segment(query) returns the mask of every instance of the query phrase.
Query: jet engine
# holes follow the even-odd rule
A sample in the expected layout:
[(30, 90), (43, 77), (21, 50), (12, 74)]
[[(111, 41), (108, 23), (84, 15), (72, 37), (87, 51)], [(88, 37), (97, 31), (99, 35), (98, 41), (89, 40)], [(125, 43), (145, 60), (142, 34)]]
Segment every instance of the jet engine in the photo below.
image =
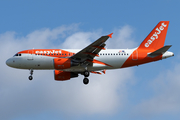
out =
[(72, 59), (66, 58), (55, 58), (54, 61), (54, 68), (57, 69), (67, 69), (73, 66), (78, 66), (79, 64), (80, 63), (76, 63), (71, 60)]
[(59, 70), (55, 70), (54, 73), (54, 79), (58, 81), (63, 81), (68, 80), (75, 77), (78, 77), (78, 74), (73, 72), (67, 72)]

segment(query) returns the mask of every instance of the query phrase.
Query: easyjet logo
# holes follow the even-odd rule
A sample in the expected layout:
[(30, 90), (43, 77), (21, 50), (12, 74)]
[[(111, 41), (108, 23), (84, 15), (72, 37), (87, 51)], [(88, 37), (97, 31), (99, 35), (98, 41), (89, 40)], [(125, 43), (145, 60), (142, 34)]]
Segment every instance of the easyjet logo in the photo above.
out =
[(156, 31), (145, 44), (145, 47), (149, 47), (153, 42), (154, 40), (158, 39), (158, 35), (161, 34), (161, 33), (167, 25), (164, 24), (166, 23), (162, 23), (160, 27), (155, 29), (157, 30)]
[(55, 53), (56, 54), (61, 53), (61, 50), (58, 51), (54, 50), (50, 50), (46, 51), (35, 51), (36, 54), (54, 54)]

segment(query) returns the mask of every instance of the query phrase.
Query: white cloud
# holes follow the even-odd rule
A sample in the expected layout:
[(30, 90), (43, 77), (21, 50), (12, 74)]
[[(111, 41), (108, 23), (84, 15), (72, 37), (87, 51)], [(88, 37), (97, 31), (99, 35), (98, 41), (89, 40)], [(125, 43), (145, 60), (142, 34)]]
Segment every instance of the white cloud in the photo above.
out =
[(135, 47), (139, 47), (136, 45), (138, 45), (134, 40), (133, 36), (132, 35), (134, 31), (134, 30), (131, 26), (128, 25), (124, 26), (119, 29), (116, 29), (112, 32), (114, 33), (111, 40), (110, 38), (107, 42), (107, 47), (110, 49), (118, 49), (120, 48), (125, 49), (129, 48), (130, 49)]
[[(100, 37), (102, 34), (100, 29), (94, 32), (86, 32), (78, 31), (78, 25), (72, 25), (70, 26), (64, 26), (56, 28), (51, 30), (47, 28), (35, 31), (25, 36), (18, 36), (18, 34), (14, 32), (7, 32), (0, 35), (0, 40), (1, 42), (0, 47), (1, 55), (3, 56), (0, 60), (1, 68), (0, 77), (1, 75), (0, 88), (0, 114), (1, 112), (0, 119), (10, 119), (26, 115), (31, 115), (41, 113), (48, 110), (57, 111), (60, 113), (64, 113), (69, 116), (69, 114), (86, 115), (102, 114), (106, 115), (113, 114), (117, 111), (115, 110), (122, 108), (126, 98), (126, 84), (133, 76), (133, 69), (128, 69), (109, 71), (104, 75), (95, 75), (91, 74), (90, 78), (90, 82), (86, 87), (82, 82), (83, 76), (67, 81), (62, 82), (54, 81), (53, 71), (34, 71), (34, 77), (33, 81), (28, 81), (29, 71), (27, 70), (19, 70), (10, 68), (4, 64), (6, 60), (17, 52), (25, 49), (38, 48), (82, 48), (89, 44)], [(125, 42), (130, 43), (130, 47), (135, 45), (130, 36), (131, 36), (132, 31), (130, 27), (125, 26), (121, 29), (115, 30), (114, 35), (120, 33), (120, 35), (115, 37), (114, 42), (108, 42), (109, 46), (112, 46), (117, 43), (117, 44), (122, 43), (121, 45), (125, 45)], [(62, 42), (63, 38), (66, 41)], [(124, 74), (128, 73), (128, 75)]]
[[(154, 91), (154, 93), (152, 97), (148, 99), (143, 100), (142, 102), (137, 105), (136, 106), (133, 111), (133, 113), (137, 115), (141, 115), (145, 117), (152, 117), (163, 114), (171, 115), (180, 114), (180, 93), (179, 95), (180, 87), (180, 79), (179, 81), (180, 75), (179, 73), (180, 69), (180, 64), (174, 62), (175, 67), (174, 65), (171, 69), (164, 71), (162, 71), (157, 78), (154, 79), (151, 85), (151, 87)], [(177, 61), (179, 61), (178, 59)]]
[(91, 43), (93, 39), (93, 37), (95, 41), (97, 38), (94, 38), (95, 35), (96, 37), (98, 33), (88, 32), (77, 32), (71, 35), (72, 36), (67, 37), (65, 41), (61, 46), (62, 48), (69, 49), (82, 49), (86, 46), (90, 44), (91, 44)]

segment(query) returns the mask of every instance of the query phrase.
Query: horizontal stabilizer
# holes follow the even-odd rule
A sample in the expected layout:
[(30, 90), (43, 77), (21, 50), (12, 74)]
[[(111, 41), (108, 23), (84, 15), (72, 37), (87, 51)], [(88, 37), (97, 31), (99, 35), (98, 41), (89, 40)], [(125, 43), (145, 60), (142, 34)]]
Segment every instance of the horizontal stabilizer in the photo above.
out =
[(148, 54), (149, 57), (153, 58), (160, 55), (164, 54), (172, 45), (168, 45), (166, 46), (165, 46), (153, 52)]

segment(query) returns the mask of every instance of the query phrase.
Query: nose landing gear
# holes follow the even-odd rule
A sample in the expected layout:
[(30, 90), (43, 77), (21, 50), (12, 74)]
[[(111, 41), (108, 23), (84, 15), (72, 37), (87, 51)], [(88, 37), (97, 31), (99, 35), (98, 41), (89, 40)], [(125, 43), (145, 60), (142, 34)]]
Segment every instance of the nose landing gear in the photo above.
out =
[(31, 76), (29, 76), (29, 80), (32, 80), (34, 78)]
[(30, 76), (28, 77), (30, 81), (31, 80), (33, 79), (32, 74), (33, 76), (33, 69), (30, 69)]

